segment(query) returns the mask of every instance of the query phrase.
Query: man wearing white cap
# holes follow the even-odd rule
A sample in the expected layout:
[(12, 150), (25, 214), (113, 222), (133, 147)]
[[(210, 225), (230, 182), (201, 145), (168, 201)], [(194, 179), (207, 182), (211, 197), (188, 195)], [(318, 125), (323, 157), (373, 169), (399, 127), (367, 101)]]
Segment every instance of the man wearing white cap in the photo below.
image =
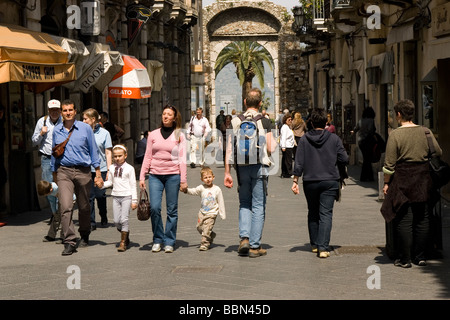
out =
[[(39, 154), (41, 159), (42, 179), (49, 182), (53, 182), (53, 177), (51, 167), (52, 141), (52, 134), (54, 127), (62, 122), (60, 101), (53, 99), (48, 102), (48, 115), (43, 116), (38, 120), (33, 134), (31, 139), (33, 144), (39, 146)], [(53, 214), (55, 213), (57, 206), (57, 197), (49, 195), (47, 198)], [(56, 231), (54, 230), (55, 235), (49, 235), (44, 238), (44, 241), (55, 241)], [(52, 218), (52, 223), (59, 223)]]

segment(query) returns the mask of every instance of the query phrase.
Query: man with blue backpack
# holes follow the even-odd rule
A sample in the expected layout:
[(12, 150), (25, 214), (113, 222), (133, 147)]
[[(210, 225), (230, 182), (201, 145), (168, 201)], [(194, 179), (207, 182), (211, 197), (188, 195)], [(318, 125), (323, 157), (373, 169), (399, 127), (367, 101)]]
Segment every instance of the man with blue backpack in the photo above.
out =
[(276, 149), (276, 143), (272, 132), (273, 126), (270, 120), (262, 116), (259, 110), (262, 104), (262, 94), (260, 89), (254, 88), (248, 92), (244, 102), (245, 112), (236, 117), (232, 121), (232, 133), (227, 133), (227, 149), (226, 153), (224, 185), (228, 188), (233, 188), (233, 179), (230, 172), (230, 163), (235, 167), (238, 183), (239, 205), (239, 231), (240, 241), (238, 252), (239, 256), (259, 257), (267, 254), (266, 250), (262, 248), (261, 243), (262, 234), (265, 218), (265, 213), (269, 168), (274, 165), (270, 155)]

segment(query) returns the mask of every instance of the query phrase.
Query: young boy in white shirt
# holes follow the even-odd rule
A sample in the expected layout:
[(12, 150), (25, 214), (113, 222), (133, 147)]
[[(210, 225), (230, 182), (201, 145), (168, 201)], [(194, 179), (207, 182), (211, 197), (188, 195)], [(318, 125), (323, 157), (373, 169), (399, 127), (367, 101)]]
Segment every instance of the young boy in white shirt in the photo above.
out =
[(204, 251), (208, 250), (216, 235), (214, 231), (212, 231), (218, 214), (224, 219), (226, 218), (225, 208), (222, 191), (218, 186), (213, 184), (214, 179), (215, 177), (212, 170), (208, 167), (203, 167), (200, 172), (202, 182), (204, 183), (194, 188), (187, 188), (186, 193), (192, 195), (197, 195), (201, 197), (201, 207), (198, 213), (197, 230), (202, 235), (201, 244), (199, 248), (200, 251)]

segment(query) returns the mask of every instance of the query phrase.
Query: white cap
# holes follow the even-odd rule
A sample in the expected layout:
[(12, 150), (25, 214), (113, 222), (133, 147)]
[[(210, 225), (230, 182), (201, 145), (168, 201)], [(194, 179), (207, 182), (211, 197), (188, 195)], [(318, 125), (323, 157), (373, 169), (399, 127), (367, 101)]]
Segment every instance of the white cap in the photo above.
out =
[(54, 100), (50, 100), (48, 103), (48, 108), (60, 108), (60, 101), (58, 100), (52, 99)]

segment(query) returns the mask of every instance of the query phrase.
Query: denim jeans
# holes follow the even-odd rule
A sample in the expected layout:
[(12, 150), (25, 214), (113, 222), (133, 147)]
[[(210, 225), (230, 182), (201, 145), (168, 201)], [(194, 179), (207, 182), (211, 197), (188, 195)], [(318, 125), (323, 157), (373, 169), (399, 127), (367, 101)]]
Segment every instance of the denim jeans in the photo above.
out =
[(262, 234), (265, 218), (266, 195), (268, 178), (267, 168), (266, 168), (259, 164), (243, 166), (237, 167), (239, 180), (239, 233), (240, 238), (246, 237), (249, 238), (250, 247), (255, 249), (260, 247), (261, 243)]
[[(53, 182), (53, 174), (51, 168), (51, 158), (49, 158), (45, 156), (41, 156), (41, 164), (42, 176), (42, 180), (50, 182)], [(49, 203), (52, 213), (56, 213), (58, 209), (58, 201), (56, 196), (49, 195), (46, 197)]]
[(339, 191), (339, 182), (331, 180), (329, 181), (325, 181), (303, 182), (303, 187), (308, 206), (308, 227), (311, 246), (317, 247), (319, 251), (329, 251), (329, 247), (332, 225), (333, 207)]
[[(162, 175), (154, 175), (150, 174), (148, 179), (149, 183), (150, 216), (152, 225), (153, 237), (153, 244), (157, 243), (171, 246), (175, 246), (178, 217), (178, 197), (180, 185), (180, 174)], [(165, 230), (164, 229), (161, 215), (162, 197), (164, 189), (165, 190), (166, 198), (167, 216)]]
[(427, 203), (412, 203), (403, 206), (396, 215), (393, 221), (398, 236), (396, 245), (398, 254), (398, 258), (400, 258), (402, 263), (410, 263), (412, 258), (415, 263), (421, 260), (425, 260), (425, 254), (428, 242), (430, 229), (429, 210)]
[[(107, 222), (107, 206), (106, 189), (102, 189), (95, 187), (94, 182), (95, 177), (96, 173), (91, 171), (92, 179), (90, 197), (90, 202), (91, 226), (96, 226), (95, 211), (95, 200), (97, 200), (97, 205), (99, 210), (99, 214), (101, 218), (101, 222)], [(107, 171), (105, 171), (101, 173), (102, 178), (105, 182), (106, 179)]]

